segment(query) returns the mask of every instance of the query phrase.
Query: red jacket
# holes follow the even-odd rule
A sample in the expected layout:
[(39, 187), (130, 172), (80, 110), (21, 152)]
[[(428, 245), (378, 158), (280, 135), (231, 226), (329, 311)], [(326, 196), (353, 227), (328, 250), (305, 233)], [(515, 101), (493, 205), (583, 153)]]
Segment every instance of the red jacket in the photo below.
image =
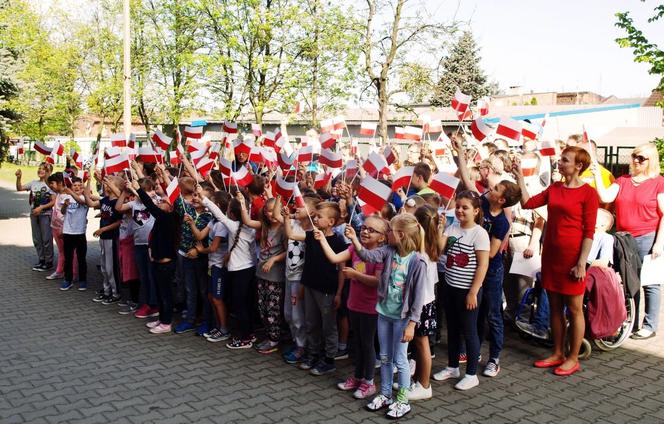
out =
[(614, 335), (626, 319), (627, 315), (625, 304), (625, 297), (619, 276), (613, 269), (593, 266), (589, 268), (586, 278), (586, 293), (588, 297), (587, 308), (587, 319), (588, 323), (587, 327), (591, 337), (595, 339), (602, 338)]

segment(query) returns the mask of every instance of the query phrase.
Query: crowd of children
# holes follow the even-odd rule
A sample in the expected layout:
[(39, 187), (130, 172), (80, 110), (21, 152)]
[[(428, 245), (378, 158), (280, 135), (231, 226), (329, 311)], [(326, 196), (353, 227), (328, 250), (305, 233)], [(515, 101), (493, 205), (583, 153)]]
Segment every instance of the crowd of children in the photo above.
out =
[[(353, 374), (336, 386), (359, 399), (368, 399), (367, 410), (387, 409), (388, 418), (399, 418), (411, 412), (410, 401), (431, 398), (432, 351), (445, 315), (447, 335), (447, 367), (432, 374), (435, 380), (459, 379), (454, 388), (465, 391), (477, 386), (481, 343), (488, 332), (489, 356), (481, 373), (488, 378), (498, 376), (504, 335), (503, 312), (509, 316), (522, 293), (533, 281), (511, 281), (506, 264), (516, 252), (526, 257), (538, 254), (546, 211), (521, 208), (522, 190), (510, 172), (522, 173), (519, 161), (497, 146), (489, 147), (489, 157), (476, 163), (460, 142), (454, 145), (462, 187), (446, 199), (427, 186), (438, 163), (423, 149), (407, 190), (398, 190), (382, 210), (365, 216), (355, 195), (358, 185), (339, 176), (317, 191), (305, 166), (293, 173), (300, 186), (290, 200), (273, 192), (272, 172), (256, 173), (247, 190), (214, 169), (203, 179), (185, 156), (180, 168), (132, 161), (130, 169), (114, 175), (97, 173), (83, 182), (72, 169), (54, 173), (50, 164), (39, 166), (38, 180), (23, 185), (18, 171), (16, 189), (30, 191), (32, 232), (39, 259), (33, 270), (45, 271), (53, 269), (53, 239), (58, 247), (57, 269), (46, 279), (61, 279), (60, 290), (69, 290), (76, 281), (79, 290), (87, 290), (86, 263), (88, 208), (99, 209), (99, 226), (93, 236), (99, 238), (101, 286), (93, 300), (104, 305), (119, 304), (119, 313), (142, 319), (155, 317), (145, 325), (154, 334), (194, 332), (212, 343), (226, 341), (227, 349), (255, 348), (264, 355), (281, 349), (284, 361), (318, 376), (336, 371), (335, 361), (345, 356), (349, 332), (352, 343)], [(532, 196), (551, 183), (550, 167), (539, 169), (525, 179)], [(167, 191), (175, 179), (180, 194), (172, 199)], [(548, 158), (525, 152), (522, 157), (548, 162)], [(375, 384), (375, 369), (380, 367), (380, 385)], [(258, 343), (256, 329), (262, 327), (264, 338)], [(507, 311), (503, 311), (503, 293), (507, 300)], [(466, 361), (463, 377), (459, 365)]]

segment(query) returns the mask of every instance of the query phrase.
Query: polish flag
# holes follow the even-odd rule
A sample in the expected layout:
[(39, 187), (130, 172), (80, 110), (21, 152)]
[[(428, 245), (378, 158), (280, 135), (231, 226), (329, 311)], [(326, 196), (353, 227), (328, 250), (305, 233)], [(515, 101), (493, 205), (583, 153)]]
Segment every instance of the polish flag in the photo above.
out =
[(277, 159), (280, 167), (285, 173), (292, 168), (295, 164), (296, 167), (297, 161), (297, 156), (295, 153), (287, 154), (285, 150), (283, 150), (278, 154)]
[(23, 140), (19, 140), (16, 145), (17, 149), (17, 155), (20, 155), (24, 154), (24, 142)]
[(49, 155), (51, 154), (52, 148), (47, 147), (45, 144), (36, 141), (33, 146), (35, 150), (44, 155)]
[(365, 204), (362, 208), (364, 214), (367, 215), (380, 211), (386, 203), (391, 194), (392, 189), (370, 176), (366, 176), (361, 182), (357, 194), (358, 198), (362, 200)]
[(439, 172), (438, 174), (434, 175), (428, 187), (435, 191), (443, 197), (449, 200), (453, 196), (458, 186), (460, 180), (452, 175), (448, 174), (444, 172)]
[(449, 139), (448, 135), (443, 132), (441, 132), (436, 140), (436, 141), (445, 143), (446, 144), (451, 144), (451, 140)]
[(234, 143), (233, 144), (234, 153), (237, 157), (240, 153), (243, 153), (249, 155), (253, 146), (248, 140), (241, 139), (237, 139), (232, 142)]
[(286, 150), (292, 152), (292, 148), (290, 145), (288, 138), (279, 131), (275, 136), (274, 150), (278, 153), (283, 149), (288, 149)]
[(334, 123), (333, 119), (325, 119), (320, 122), (320, 131), (321, 133), (328, 132), (328, 133), (334, 129)]
[(296, 207), (299, 208), (304, 208), (305, 204), (303, 196), (297, 184), (295, 184), (293, 191), (293, 199)]
[(382, 171), (388, 167), (388, 164), (385, 158), (381, 154), (374, 152), (370, 152), (367, 158), (364, 162), (362, 166), (365, 171), (371, 176), (376, 177), (378, 173)]
[(144, 146), (138, 148), (138, 158), (141, 162), (146, 163), (160, 163), (158, 155), (151, 146)]
[(536, 175), (537, 168), (537, 164), (538, 160), (535, 158), (524, 158), (521, 162), (521, 167), (523, 176), (526, 177)]
[(298, 157), (297, 159), (299, 163), (302, 163), (309, 162), (313, 161), (314, 151), (314, 146), (307, 146), (299, 149), (298, 153)]
[(396, 162), (397, 158), (391, 146), (387, 145), (384, 149), (383, 151), (383, 155), (385, 158), (388, 165), (388, 166), (391, 165)]
[(55, 164), (57, 160), (57, 156), (53, 150), (45, 159), (46, 162), (51, 164)]
[(199, 150), (192, 150), (190, 154), (192, 162), (196, 165), (202, 160), (202, 159), (207, 157), (207, 151), (203, 149)]
[(121, 153), (120, 148), (116, 147), (107, 147), (109, 148), (105, 148), (104, 157), (106, 159), (108, 159), (119, 156)]
[(257, 137), (260, 137), (262, 134), (262, 129), (260, 124), (252, 123), (251, 126), (252, 134)]
[(412, 166), (404, 166), (397, 171), (393, 178), (391, 190), (394, 192), (398, 191), (399, 188), (407, 187), (409, 185), (413, 175), (414, 167)]
[(219, 159), (219, 169), (221, 173), (227, 176), (230, 176), (232, 171), (232, 164), (228, 159), (221, 157)]
[(293, 113), (296, 114), (300, 113), (301, 111), (301, 105), (300, 101), (296, 101), (293, 109)]
[(451, 106), (458, 114), (462, 114), (468, 110), (469, 105), (471, 101), (471, 96), (463, 93), (457, 87), (454, 98), (451, 101)]
[(406, 126), (404, 129), (404, 138), (408, 140), (420, 141), (422, 137), (423, 130), (420, 128), (412, 126)]
[(333, 149), (336, 143), (336, 139), (329, 133), (321, 133), (319, 138), (320, 142), (322, 148), (327, 149)]
[(227, 184), (235, 183), (241, 187), (245, 187), (253, 181), (253, 175), (249, 172), (247, 168), (243, 166), (235, 172), (232, 172), (230, 177), (226, 179)]
[(405, 129), (402, 127), (395, 127), (395, 134), (394, 138), (399, 139), (405, 139)]
[(177, 151), (171, 151), (169, 161), (170, 165), (175, 167), (180, 165), (181, 161), (179, 154)]
[(327, 173), (321, 173), (317, 174), (314, 183), (314, 188), (318, 190), (324, 188), (331, 179), (333, 175), (329, 172), (325, 172)]
[(236, 122), (224, 121), (223, 127), (223, 131), (229, 134), (237, 134), (238, 130), (238, 127)]
[(515, 145), (519, 143), (521, 138), (521, 133), (522, 127), (521, 122), (509, 118), (505, 120), (501, 120), (497, 127), (496, 134), (506, 138), (510, 141), (512, 141), (515, 143), (508, 143), (511, 145)]
[(60, 156), (64, 155), (64, 147), (61, 143), (57, 142), (56, 143), (52, 149), (51, 154), (54, 155)]
[(471, 119), (473, 115), (472, 116), (472, 111), (469, 109), (465, 110), (467, 111), (461, 112), (457, 112), (458, 119), (460, 122), (466, 120)]
[(297, 184), (294, 182), (288, 182), (278, 174), (276, 177), (276, 183), (274, 187), (276, 193), (282, 197), (282, 198), (287, 199), (291, 197), (293, 193), (294, 187)]
[(131, 149), (135, 149), (136, 147), (136, 134), (132, 133), (130, 133), (130, 137), (127, 144), (127, 147)]
[(110, 136), (111, 146), (116, 147), (125, 147), (127, 146), (127, 142), (125, 137), (124, 134), (120, 133), (115, 133)]
[(443, 129), (441, 119), (436, 119), (438, 120), (432, 120), (425, 124), (424, 127), (424, 132), (428, 134), (435, 133), (441, 133)]
[(362, 122), (361, 124), (360, 131), (360, 135), (368, 136), (370, 137), (374, 137), (376, 132), (377, 127), (377, 123), (373, 122)]
[(122, 172), (124, 170), (129, 168), (129, 161), (127, 156), (123, 154), (119, 155), (105, 160), (104, 167), (106, 174), (110, 175), (118, 172)]
[(486, 124), (483, 119), (480, 117), (472, 121), (471, 126), (471, 132), (474, 138), (479, 141), (482, 142), (486, 137), (490, 135), (493, 130), (493, 128)]
[(191, 153), (197, 151), (203, 151), (203, 152), (207, 151), (207, 147), (203, 142), (194, 140), (193, 139), (191, 140), (187, 140), (187, 152)]
[(530, 123), (526, 121), (522, 121), (522, 128), (521, 132), (524, 138), (532, 140), (536, 140), (541, 132), (541, 127), (534, 123)]
[(177, 177), (174, 177), (169, 184), (166, 189), (166, 193), (170, 204), (173, 205), (178, 197), (180, 196), (180, 191), (178, 179)]
[(359, 142), (357, 139), (351, 139), (350, 144), (350, 155), (353, 156), (357, 155)]
[(266, 146), (270, 147), (274, 147), (275, 143), (275, 139), (276, 137), (274, 132), (266, 132), (263, 139), (263, 145)]
[(333, 129), (337, 130), (341, 130), (345, 128), (346, 128), (345, 118), (340, 115), (338, 115), (333, 118)]
[(156, 145), (163, 150), (166, 151), (168, 150), (170, 145), (172, 141), (172, 138), (167, 136), (160, 131), (158, 130), (153, 133), (151, 138)]
[(345, 177), (347, 179), (351, 179), (355, 177), (359, 170), (359, 166), (356, 160), (350, 160), (346, 162)]
[(197, 170), (203, 178), (205, 178), (209, 172), (213, 169), (215, 162), (212, 160), (206, 157), (205, 157), (201, 159), (195, 164)]
[(322, 149), (319, 159), (319, 164), (326, 165), (331, 168), (338, 169), (342, 168), (343, 164), (342, 155), (334, 152), (328, 149)]
[(556, 145), (557, 144), (553, 141), (542, 141), (538, 143), (538, 147), (539, 153), (543, 156), (555, 156), (557, 152)]
[(197, 139), (198, 139), (202, 138), (203, 132), (204, 127), (200, 126), (196, 127), (186, 126), (184, 130), (184, 134), (186, 138)]
[(219, 142), (212, 142), (209, 148), (209, 155), (210, 159), (214, 160), (218, 158), (221, 150), (221, 143)]
[(330, 132), (331, 136), (337, 140), (341, 138), (343, 134), (343, 129), (332, 129)]
[(440, 157), (445, 155), (446, 151), (446, 145), (444, 142), (434, 141), (436, 142), (431, 142), (429, 143), (429, 147), (434, 157)]
[(477, 108), (479, 113), (481, 117), (484, 116), (488, 115), (489, 111), (489, 107), (488, 100), (486, 99), (479, 99), (477, 102)]

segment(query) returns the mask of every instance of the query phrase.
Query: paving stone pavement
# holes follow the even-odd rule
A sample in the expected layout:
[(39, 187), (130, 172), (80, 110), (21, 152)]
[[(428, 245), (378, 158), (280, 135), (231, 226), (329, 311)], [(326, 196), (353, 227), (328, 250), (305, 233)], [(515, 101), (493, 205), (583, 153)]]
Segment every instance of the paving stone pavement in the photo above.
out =
[[(325, 423), (386, 422), (384, 415), (363, 411), (364, 403), (336, 389), (334, 384), (351, 372), (350, 361), (339, 361), (339, 370), (332, 376), (314, 377), (282, 362), (279, 355), (264, 356), (252, 351), (231, 351), (192, 335), (150, 335), (144, 321), (117, 314), (117, 306), (103, 306), (90, 301), (101, 278), (93, 265), (98, 261), (98, 245), (89, 237), (90, 290), (60, 292), (55, 282), (44, 281), (44, 274), (30, 271), (34, 256), (27, 213), (27, 196), (15, 193), (5, 184), (0, 186), (0, 273), (3, 277), (0, 289), (0, 423), (264, 423)], [(632, 340), (613, 353), (594, 350), (590, 359), (583, 362), (583, 371), (565, 379), (531, 366), (532, 360), (547, 353), (546, 349), (524, 340), (508, 329), (500, 376), (494, 379), (480, 377), (480, 386), (468, 392), (455, 391), (451, 382), (433, 382), (434, 399), (413, 404), (413, 412), (403, 420), (415, 423), (476, 423), (660, 423), (664, 422), (664, 336), (638, 343)], [(434, 372), (444, 366), (445, 346), (441, 345), (434, 363)]]

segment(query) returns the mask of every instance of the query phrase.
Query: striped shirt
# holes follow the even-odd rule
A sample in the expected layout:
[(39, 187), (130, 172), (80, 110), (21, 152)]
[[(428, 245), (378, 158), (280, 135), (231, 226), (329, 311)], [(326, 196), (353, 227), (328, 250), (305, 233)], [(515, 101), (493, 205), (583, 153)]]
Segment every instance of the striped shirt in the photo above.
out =
[(445, 230), (444, 234), (448, 237), (447, 240), (446, 250), (447, 256), (445, 278), (448, 285), (462, 289), (470, 289), (474, 278), (477, 267), (477, 262), (476, 251), (490, 251), (490, 242), (488, 234), (481, 226), (475, 224), (472, 228), (466, 229), (461, 228), (457, 222), (455, 222)]

